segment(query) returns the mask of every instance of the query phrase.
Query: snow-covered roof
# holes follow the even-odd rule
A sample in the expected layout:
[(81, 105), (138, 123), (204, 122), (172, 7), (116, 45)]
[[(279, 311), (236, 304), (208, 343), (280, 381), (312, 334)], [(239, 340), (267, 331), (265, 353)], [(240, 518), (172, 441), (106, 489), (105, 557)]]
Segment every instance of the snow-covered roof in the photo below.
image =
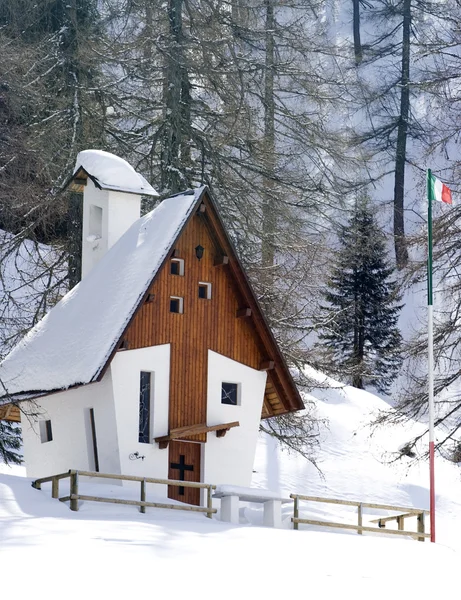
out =
[(137, 173), (133, 167), (125, 160), (113, 154), (100, 150), (90, 149), (80, 152), (77, 156), (73, 177), (83, 168), (84, 170), (100, 188), (143, 195), (158, 196), (158, 194), (141, 174)]
[[(0, 366), (0, 382), (9, 395), (16, 395), (65, 389), (75, 385), (89, 383), (96, 380), (155, 275), (168, 255), (178, 235), (204, 192), (204, 187), (165, 200), (155, 209), (134, 223), (131, 227), (78, 285), (64, 296), (61, 300), (26, 336), (7, 356)], [(6, 395), (1, 390), (0, 397)]]

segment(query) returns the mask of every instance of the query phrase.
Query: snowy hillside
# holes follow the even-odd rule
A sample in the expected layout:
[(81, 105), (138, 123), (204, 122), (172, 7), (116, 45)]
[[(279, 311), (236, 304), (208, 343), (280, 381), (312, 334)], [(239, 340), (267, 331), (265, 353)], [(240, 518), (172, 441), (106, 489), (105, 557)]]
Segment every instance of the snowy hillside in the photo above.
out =
[[(252, 484), (289, 493), (295, 491), (302, 494), (429, 509), (429, 470), (427, 461), (417, 463), (406, 457), (400, 458), (399, 448), (418, 433), (425, 430), (424, 424), (412, 422), (406, 426), (388, 426), (373, 431), (368, 425), (379, 412), (389, 409), (389, 405), (373, 394), (340, 384), (311, 370), (310, 375), (316, 378), (322, 388), (314, 391), (319, 418), (326, 418), (328, 424), (321, 435), (321, 449), (318, 465), (324, 475), (323, 479), (317, 472), (315, 468), (300, 457), (288, 455), (276, 447), (271, 439), (260, 439)], [(461, 535), (461, 523), (456, 519), (460, 509), (461, 472), (458, 466), (438, 456), (436, 462), (436, 501), (438, 514), (437, 525), (437, 541), (451, 546), (454, 531)], [(316, 504), (316, 518), (328, 520), (334, 514), (334, 521), (342, 514), (338, 507)], [(351, 522), (350, 511), (344, 511), (345, 522)], [(323, 389), (328, 384), (331, 389)], [(421, 453), (426, 449), (421, 445)]]
[[(15, 596), (21, 599), (33, 596), (52, 598), (123, 598), (165, 592), (171, 597), (249, 598), (255, 596), (273, 599), (311, 592), (322, 598), (403, 598), (445, 594), (453, 591), (461, 550), (461, 528), (457, 519), (461, 506), (461, 481), (458, 467), (441, 459), (437, 459), (438, 544), (420, 543), (407, 539), (318, 529), (301, 525), (299, 531), (290, 530), (291, 507), (284, 507), (285, 530), (261, 528), (262, 510), (257, 504), (241, 509), (241, 525), (233, 526), (212, 518), (149, 508), (144, 516), (131, 507), (82, 502), (79, 513), (70, 513), (68, 506), (51, 499), (48, 486), (41, 491), (32, 489), (21, 468), (0, 467), (0, 563), (8, 577), (2, 579), (2, 591), (15, 590)], [(387, 406), (378, 397), (349, 387), (317, 391), (319, 416), (329, 418), (329, 428), (324, 430), (319, 465), (324, 473), (324, 479), (304, 460), (281, 451), (265, 435), (259, 440), (252, 485), (286, 493), (294, 492), (428, 508), (428, 470), (425, 464), (408, 470), (408, 459), (391, 464), (383, 464), (408, 438), (410, 429), (423, 427), (419, 423), (407, 428), (383, 429), (370, 438), (366, 424), (372, 414)], [(318, 504), (303, 513), (317, 518), (354, 522), (352, 511)], [(120, 488), (87, 484), (104, 495), (121, 492)]]

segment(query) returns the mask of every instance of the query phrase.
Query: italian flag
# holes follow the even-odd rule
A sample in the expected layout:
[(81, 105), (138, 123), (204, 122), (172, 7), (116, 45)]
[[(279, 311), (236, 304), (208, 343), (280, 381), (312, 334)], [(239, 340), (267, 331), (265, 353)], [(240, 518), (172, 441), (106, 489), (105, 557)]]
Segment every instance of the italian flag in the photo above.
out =
[(447, 186), (434, 176), (432, 175), (431, 170), (428, 170), (427, 182), (428, 196), (428, 201), (438, 201), (443, 202), (447, 204), (452, 204), (452, 197), (450, 189)]

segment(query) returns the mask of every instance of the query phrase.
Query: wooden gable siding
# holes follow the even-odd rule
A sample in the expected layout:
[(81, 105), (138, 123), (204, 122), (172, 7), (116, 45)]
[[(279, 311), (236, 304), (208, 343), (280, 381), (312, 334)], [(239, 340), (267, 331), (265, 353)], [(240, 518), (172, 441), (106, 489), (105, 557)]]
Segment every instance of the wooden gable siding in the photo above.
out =
[[(144, 303), (133, 320), (124, 337), (130, 350), (165, 343), (171, 344), (169, 429), (173, 429), (189, 425), (206, 423), (208, 349), (212, 350), (258, 370), (264, 356), (250, 319), (236, 317), (237, 310), (241, 307), (239, 293), (230, 276), (227, 265), (213, 266), (219, 253), (202, 216), (194, 215), (187, 224), (175, 246), (175, 257), (184, 259), (184, 276), (170, 274), (170, 261), (166, 262), (149, 290), (154, 296), (152, 301)], [(183, 314), (170, 313), (170, 296), (177, 296), (184, 299)], [(211, 283), (211, 300), (199, 298), (198, 290), (199, 282)], [(205, 248), (203, 258), (198, 260), (194, 252), (197, 244)], [(206, 433), (193, 439), (204, 441)]]
[(266, 384), (264, 402), (262, 412), (262, 418), (266, 418), (271, 416), (278, 415), (285, 413), (286, 411), (281, 400), (276, 388), (275, 388), (271, 372), (268, 372), (268, 376)]

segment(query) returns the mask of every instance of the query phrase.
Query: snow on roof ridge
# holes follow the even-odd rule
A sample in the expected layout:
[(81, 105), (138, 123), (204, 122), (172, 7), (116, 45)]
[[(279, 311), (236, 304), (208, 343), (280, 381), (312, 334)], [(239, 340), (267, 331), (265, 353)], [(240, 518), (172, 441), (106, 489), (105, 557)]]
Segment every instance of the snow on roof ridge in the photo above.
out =
[(141, 174), (136, 171), (127, 161), (120, 157), (103, 150), (92, 149), (88, 149), (78, 153), (73, 174), (74, 176), (81, 167), (104, 188), (116, 191), (123, 191), (144, 195), (159, 196), (156, 191)]

